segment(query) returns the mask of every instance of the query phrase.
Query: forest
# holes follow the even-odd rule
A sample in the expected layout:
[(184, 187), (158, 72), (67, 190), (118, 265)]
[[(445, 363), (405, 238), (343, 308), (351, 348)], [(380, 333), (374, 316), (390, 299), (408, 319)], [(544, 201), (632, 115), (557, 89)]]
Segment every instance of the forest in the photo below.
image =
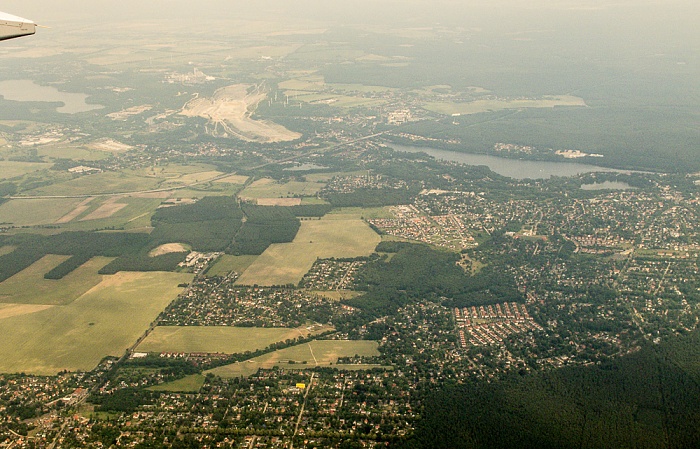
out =
[(685, 369), (679, 360), (697, 359), (699, 353), (698, 336), (696, 332), (689, 336), (682, 336), (658, 347), (648, 344), (635, 353), (594, 366), (570, 367), (531, 375), (513, 374), (510, 378), (494, 383), (475, 382), (468, 385), (450, 385), (428, 394), (424, 416), (412, 438), (396, 446), (403, 449), (434, 448), (562, 448), (693, 448), (700, 439), (700, 379), (698, 372)]
[(376, 248), (377, 253), (395, 253), (390, 260), (384, 256), (369, 262), (358, 274), (356, 283), (357, 289), (367, 293), (346, 302), (351, 306), (361, 308), (364, 312), (376, 317), (386, 315), (407, 304), (426, 298), (441, 298), (452, 307), (491, 304), (506, 301), (523, 302), (522, 296), (518, 291), (513, 279), (498, 272), (485, 270), (473, 275), (468, 275), (456, 264), (460, 256), (454, 253), (433, 249), (426, 245), (400, 242), (382, 242)]
[(238, 255), (253, 255), (262, 254), (270, 244), (291, 242), (295, 237), (300, 226), (300, 221), (289, 208), (273, 206), (262, 206), (243, 204), (242, 209), (245, 215), (246, 219), (236, 236), (234, 241), (228, 252)]

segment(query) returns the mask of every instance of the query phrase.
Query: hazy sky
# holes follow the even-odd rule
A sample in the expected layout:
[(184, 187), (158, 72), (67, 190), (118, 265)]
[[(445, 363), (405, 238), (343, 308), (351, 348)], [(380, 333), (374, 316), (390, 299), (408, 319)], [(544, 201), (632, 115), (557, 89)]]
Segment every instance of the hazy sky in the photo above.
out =
[(682, 22), (690, 23), (700, 16), (700, 2), (693, 0), (455, 0), (259, 0), (252, 1), (228, 0), (89, 0), (37, 0), (29, 2), (25, 0), (5, 0), (0, 9), (44, 23), (68, 20), (114, 21), (138, 18), (161, 19), (202, 19), (248, 17), (262, 18), (270, 14), (288, 15), (298, 18), (305, 17), (339, 23), (348, 21), (357, 22), (397, 18), (401, 20), (420, 19), (430, 20), (441, 19), (458, 22), (462, 19), (467, 22), (477, 18), (489, 19), (531, 11), (544, 16), (561, 14), (566, 11), (581, 14), (599, 12), (615, 15), (626, 12), (633, 15), (648, 14), (651, 19), (660, 12), (677, 15)]
[(553, 29), (584, 50), (587, 44), (594, 52), (610, 43), (640, 54), (672, 53), (687, 53), (691, 56), (700, 50), (700, 28), (696, 23), (700, 13), (700, 1), (693, 0), (289, 0), (82, 0), (5, 0), (0, 6), (0, 10), (31, 19), (52, 29), (38, 31), (47, 39), (59, 39), (62, 33), (85, 29), (103, 29), (111, 35), (122, 32), (128, 38), (129, 33), (138, 33), (140, 28), (162, 29), (164, 33), (181, 33), (185, 38), (190, 30), (201, 36), (209, 30), (219, 35), (229, 30), (233, 32), (241, 21), (264, 21), (287, 27), (331, 27), (340, 25), (367, 26), (377, 30), (384, 24), (403, 27), (443, 27), (451, 29), (474, 30), (488, 37), (508, 33), (534, 33)]

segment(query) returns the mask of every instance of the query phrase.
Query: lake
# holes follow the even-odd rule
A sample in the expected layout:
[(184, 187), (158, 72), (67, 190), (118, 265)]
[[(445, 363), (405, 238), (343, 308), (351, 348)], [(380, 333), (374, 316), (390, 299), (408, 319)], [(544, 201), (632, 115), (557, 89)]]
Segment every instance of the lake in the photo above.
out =
[(628, 173), (630, 172), (574, 162), (564, 162), (534, 161), (502, 158), (496, 156), (464, 153), (453, 151), (422, 147), (416, 147), (393, 144), (389, 146), (398, 151), (415, 153), (423, 152), (438, 159), (462, 163), (469, 165), (484, 165), (489, 167), (492, 171), (504, 176), (516, 179), (545, 179), (555, 176), (565, 177), (592, 172), (609, 172)]
[(0, 82), (0, 94), (7, 100), (25, 102), (61, 102), (65, 106), (58, 107), (56, 112), (68, 114), (80, 113), (103, 108), (105, 106), (85, 103), (88, 95), (80, 93), (74, 93), (62, 92), (52, 86), (41, 86), (30, 80), (9, 80)]

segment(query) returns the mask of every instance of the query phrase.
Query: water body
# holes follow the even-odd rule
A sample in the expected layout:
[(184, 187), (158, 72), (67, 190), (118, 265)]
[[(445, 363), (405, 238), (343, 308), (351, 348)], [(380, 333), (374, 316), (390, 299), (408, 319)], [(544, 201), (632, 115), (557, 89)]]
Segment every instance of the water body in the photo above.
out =
[(611, 181), (606, 181), (602, 182), (598, 182), (590, 184), (583, 184), (580, 189), (593, 191), (596, 190), (622, 190), (635, 189), (627, 183), (623, 182)]
[(391, 147), (398, 151), (410, 152), (414, 153), (423, 152), (438, 159), (452, 161), (472, 165), (484, 165), (500, 175), (516, 179), (547, 179), (553, 176), (573, 176), (584, 173), (597, 172), (609, 172), (628, 173), (630, 172), (574, 162), (562, 162), (534, 161), (502, 158), (495, 156), (464, 153), (453, 151), (422, 147), (415, 147), (392, 144)]
[(105, 106), (85, 103), (88, 95), (80, 93), (74, 93), (62, 92), (52, 86), (41, 86), (30, 80), (9, 80), (0, 82), (0, 94), (7, 100), (25, 102), (61, 102), (65, 106), (58, 107), (56, 112), (68, 114), (72, 114), (94, 110), (103, 108)]

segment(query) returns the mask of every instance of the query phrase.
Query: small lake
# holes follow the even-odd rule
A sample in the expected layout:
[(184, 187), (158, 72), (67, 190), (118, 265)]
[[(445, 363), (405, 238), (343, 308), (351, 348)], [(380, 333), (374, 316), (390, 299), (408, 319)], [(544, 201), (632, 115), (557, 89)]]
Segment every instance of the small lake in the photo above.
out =
[(611, 181), (606, 181), (602, 182), (598, 182), (590, 184), (583, 184), (580, 189), (592, 191), (599, 190), (622, 190), (635, 189), (627, 183), (623, 182)]
[(105, 106), (85, 103), (88, 95), (80, 93), (74, 93), (62, 92), (52, 86), (41, 86), (30, 80), (9, 80), (0, 82), (0, 94), (7, 100), (25, 102), (61, 102), (65, 106), (58, 107), (56, 112), (68, 114), (72, 114), (94, 110), (103, 108)]
[(389, 146), (398, 151), (415, 153), (423, 152), (438, 159), (462, 163), (469, 165), (486, 165), (494, 172), (504, 176), (516, 179), (547, 179), (553, 176), (559, 176), (564, 177), (593, 172), (607, 172), (628, 173), (630, 172), (574, 162), (564, 162), (534, 161), (502, 158), (497, 156), (474, 154), (423, 147), (416, 147), (393, 144)]

